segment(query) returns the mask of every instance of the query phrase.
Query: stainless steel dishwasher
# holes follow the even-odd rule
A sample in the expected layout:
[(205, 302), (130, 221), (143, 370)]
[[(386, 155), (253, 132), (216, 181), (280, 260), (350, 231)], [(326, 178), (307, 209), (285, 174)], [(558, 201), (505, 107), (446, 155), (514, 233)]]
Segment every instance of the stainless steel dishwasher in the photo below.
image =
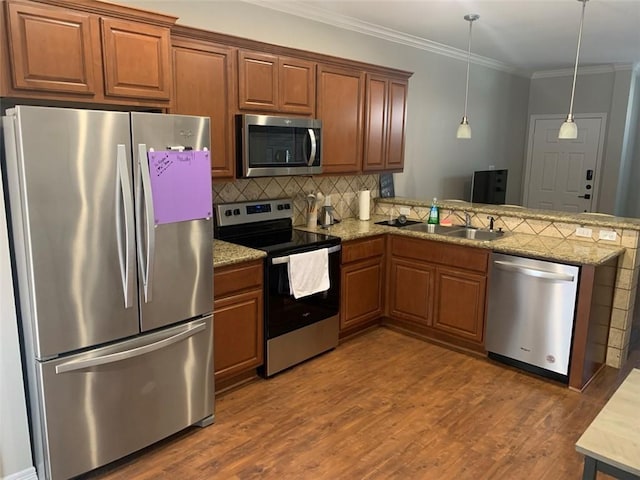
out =
[(509, 255), (494, 253), (491, 258), (489, 278), (489, 294), (485, 344), (489, 357), (566, 383), (568, 375), (579, 272), (580, 267)]

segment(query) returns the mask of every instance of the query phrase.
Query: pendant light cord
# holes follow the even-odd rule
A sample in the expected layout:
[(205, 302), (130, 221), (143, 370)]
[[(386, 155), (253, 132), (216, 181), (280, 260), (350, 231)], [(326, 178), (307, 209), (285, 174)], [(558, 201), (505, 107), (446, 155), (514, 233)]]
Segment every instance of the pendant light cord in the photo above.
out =
[(467, 59), (466, 82), (465, 95), (464, 114), (464, 118), (467, 119), (467, 110), (468, 96), (469, 82), (470, 60), (471, 41), (472, 33), (472, 26), (474, 19), (469, 19), (469, 28), (468, 51)]
[(568, 118), (573, 119), (573, 108), (575, 88), (576, 82), (581, 42), (582, 31), (583, 27), (584, 15), (587, 0), (580, 0), (582, 3), (582, 9), (579, 30), (577, 45), (576, 57), (574, 70), (572, 87), (570, 103), (569, 114)]

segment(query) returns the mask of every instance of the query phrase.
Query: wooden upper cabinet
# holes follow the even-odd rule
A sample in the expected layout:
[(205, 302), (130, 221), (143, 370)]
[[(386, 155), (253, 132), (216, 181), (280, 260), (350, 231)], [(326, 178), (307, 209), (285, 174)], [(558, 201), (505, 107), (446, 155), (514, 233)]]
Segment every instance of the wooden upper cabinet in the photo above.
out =
[(406, 126), (407, 108), (408, 80), (391, 79), (389, 83), (389, 97), (387, 144), (387, 154), (386, 169), (391, 170), (402, 170), (404, 165), (404, 153)]
[(105, 76), (105, 94), (115, 96), (169, 100), (171, 95), (170, 29), (164, 27), (108, 18), (102, 18), (103, 59)]
[(278, 61), (279, 98), (280, 100), (279, 110), (283, 112), (313, 115), (315, 112), (316, 80), (315, 63), (304, 60), (287, 57), (280, 57)]
[(363, 168), (370, 171), (377, 170), (384, 170), (386, 165), (386, 143), (388, 100), (388, 79), (367, 75), (366, 92), (366, 116), (365, 123), (364, 164)]
[(318, 65), (317, 95), (317, 117), (322, 120), (323, 173), (356, 173), (362, 170), (363, 116), (364, 88), (364, 71), (324, 65)]
[(404, 147), (406, 116), (406, 109), (408, 82), (403, 79), (397, 79), (376, 75), (367, 74), (367, 91), (363, 171), (402, 171), (404, 163)]
[(43, 7), (33, 4), (9, 3), (8, 8), (8, 39), (10, 58), (12, 65), (12, 83), (14, 88), (19, 89), (76, 93), (90, 96), (96, 94), (101, 77), (96, 75), (95, 62), (100, 60), (100, 42), (98, 32), (97, 16), (61, 9)]
[(173, 67), (174, 83), (172, 113), (211, 117), (211, 146), (212, 176), (214, 180), (234, 178), (235, 170), (233, 135), (233, 115), (231, 114), (230, 101), (233, 97), (235, 78), (235, 52), (232, 48), (201, 41), (182, 39), (173, 39)]
[(238, 50), (238, 107), (242, 110), (263, 111), (279, 113), (292, 113), (310, 115), (314, 114), (315, 98), (315, 63), (300, 59), (284, 57), (246, 50)]
[(243, 50), (238, 50), (238, 96), (240, 109), (251, 110), (277, 111), (279, 103), (278, 76), (278, 59), (276, 56), (262, 53)]
[(172, 81), (170, 51), (170, 26), (175, 23), (176, 17), (98, 1), (58, 0), (54, 2), (31, 2), (27, 0), (5, 0), (0, 11), (0, 96), (97, 104), (131, 105), (166, 108), (170, 102)]

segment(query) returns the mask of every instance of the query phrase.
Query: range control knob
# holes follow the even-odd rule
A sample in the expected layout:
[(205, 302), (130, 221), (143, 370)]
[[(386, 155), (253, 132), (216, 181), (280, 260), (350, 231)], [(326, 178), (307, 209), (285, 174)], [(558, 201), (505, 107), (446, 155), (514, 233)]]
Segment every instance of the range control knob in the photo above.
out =
[(291, 205), (287, 203), (287, 204), (284, 205), (284, 207), (286, 210), (290, 210), (291, 209)]
[(277, 210), (283, 210), (285, 207), (286, 206), (282, 204), (278, 204), (277, 206)]
[(224, 215), (228, 217), (232, 215), (232, 211), (231, 209), (227, 209), (226, 211), (225, 209)]
[(233, 210), (233, 215), (240, 215), (240, 209), (237, 208)]

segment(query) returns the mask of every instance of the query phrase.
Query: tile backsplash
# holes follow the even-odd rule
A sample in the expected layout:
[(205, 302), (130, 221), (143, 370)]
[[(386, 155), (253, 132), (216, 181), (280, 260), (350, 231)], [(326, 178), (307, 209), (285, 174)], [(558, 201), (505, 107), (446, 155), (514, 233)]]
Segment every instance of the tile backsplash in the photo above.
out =
[[(294, 176), (272, 177), (264, 177), (252, 179), (239, 179), (233, 182), (213, 184), (213, 204), (276, 198), (292, 198), (294, 203), (294, 225), (302, 225), (306, 223), (306, 196), (311, 193), (316, 194), (320, 192), (324, 195), (330, 195), (332, 205), (342, 218), (358, 217), (358, 191), (363, 190), (370, 190), (372, 199), (379, 197), (379, 175), (370, 175), (323, 177)], [(375, 205), (372, 200), (371, 209)]]

